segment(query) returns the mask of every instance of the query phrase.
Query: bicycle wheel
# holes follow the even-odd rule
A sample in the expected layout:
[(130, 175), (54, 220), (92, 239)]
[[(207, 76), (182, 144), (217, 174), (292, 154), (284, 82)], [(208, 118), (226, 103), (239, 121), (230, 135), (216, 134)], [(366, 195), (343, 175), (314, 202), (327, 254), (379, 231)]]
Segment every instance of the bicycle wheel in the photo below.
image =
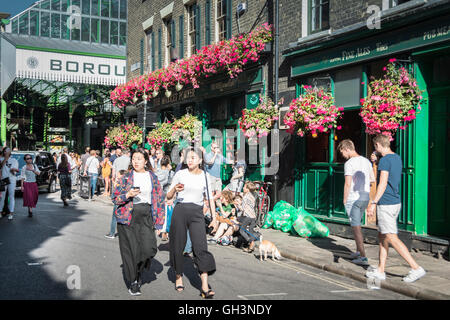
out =
[(263, 199), (263, 203), (261, 207), (261, 209), (258, 215), (257, 222), (258, 227), (262, 227), (264, 225), (265, 219), (269, 210), (270, 206), (270, 198), (267, 194)]

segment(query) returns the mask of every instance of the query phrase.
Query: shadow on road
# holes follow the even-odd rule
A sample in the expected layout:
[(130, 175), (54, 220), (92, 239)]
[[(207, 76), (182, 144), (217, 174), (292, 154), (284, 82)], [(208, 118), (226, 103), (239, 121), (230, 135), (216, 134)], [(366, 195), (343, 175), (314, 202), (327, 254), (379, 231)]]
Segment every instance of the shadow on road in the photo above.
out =
[[(68, 208), (64, 208), (58, 193), (52, 194), (40, 194), (37, 206), (33, 211), (33, 218), (28, 218), (27, 208), (22, 207), (22, 199), (20, 195), (16, 196), (14, 220), (10, 221), (4, 216), (0, 221), (0, 299), (12, 300), (19, 299), (55, 299), (66, 300), (74, 298), (71, 294), (66, 281), (57, 281), (45, 270), (49, 257), (37, 257), (33, 252), (40, 248), (50, 239), (62, 236), (61, 230), (72, 223), (81, 221), (83, 216), (89, 212), (85, 210), (77, 209), (72, 206)], [(66, 274), (67, 279), (71, 274), (61, 269), (61, 274)]]

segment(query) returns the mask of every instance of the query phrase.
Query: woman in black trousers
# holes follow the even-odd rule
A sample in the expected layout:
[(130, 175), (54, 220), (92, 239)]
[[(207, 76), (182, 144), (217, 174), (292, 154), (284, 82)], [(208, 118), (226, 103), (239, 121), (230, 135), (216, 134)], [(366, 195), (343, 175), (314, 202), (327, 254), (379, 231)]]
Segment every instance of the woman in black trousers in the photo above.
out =
[[(215, 208), (210, 184), (211, 179), (200, 167), (203, 161), (203, 154), (200, 150), (192, 149), (187, 152), (186, 159), (188, 168), (178, 171), (175, 175), (173, 179), (167, 195), (168, 200), (173, 199), (176, 193), (178, 201), (173, 211), (169, 236), (170, 240), (170, 262), (176, 273), (176, 289), (179, 293), (184, 290), (183, 281), (183, 266), (184, 260), (183, 251), (185, 247), (187, 238), (187, 231), (189, 230), (194, 256), (194, 262), (200, 275), (202, 284), (201, 295), (204, 298), (212, 298), (215, 293), (208, 285), (208, 275), (212, 275), (216, 269), (215, 260), (212, 254), (208, 250), (206, 236), (205, 224), (203, 212), (204, 194), (208, 193), (212, 210), (215, 214)], [(214, 214), (213, 219), (217, 219)]]

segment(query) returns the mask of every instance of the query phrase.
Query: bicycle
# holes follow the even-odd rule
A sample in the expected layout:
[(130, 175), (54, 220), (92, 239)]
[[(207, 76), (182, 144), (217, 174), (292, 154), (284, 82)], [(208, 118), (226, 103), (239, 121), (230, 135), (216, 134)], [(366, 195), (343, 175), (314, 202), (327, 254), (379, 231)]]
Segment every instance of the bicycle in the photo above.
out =
[(260, 228), (264, 225), (265, 219), (270, 208), (270, 197), (268, 194), (268, 189), (271, 184), (272, 186), (272, 182), (256, 181), (252, 181), (258, 186), (257, 193), (257, 210), (256, 225)]

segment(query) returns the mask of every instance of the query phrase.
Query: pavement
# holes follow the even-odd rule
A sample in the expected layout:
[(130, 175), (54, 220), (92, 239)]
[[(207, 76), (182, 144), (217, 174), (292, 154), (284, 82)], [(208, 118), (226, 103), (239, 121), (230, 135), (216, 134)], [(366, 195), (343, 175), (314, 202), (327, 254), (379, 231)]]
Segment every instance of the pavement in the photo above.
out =
[[(271, 229), (262, 229), (261, 233), (264, 239), (271, 241), (275, 244), (283, 257), (326, 271), (350, 278), (361, 282), (369, 284), (368, 280), (365, 276), (367, 268), (351, 263), (350, 254), (356, 251), (356, 246), (354, 240), (331, 235), (326, 238), (304, 238), (277, 230)], [(406, 283), (401, 279), (408, 274), (410, 269), (408, 265), (394, 249), (390, 247), (386, 268), (386, 279), (376, 286), (417, 299), (430, 300), (450, 300), (450, 262), (441, 258), (436, 258), (420, 251), (412, 251), (411, 253), (416, 262), (426, 270), (427, 274), (420, 279), (413, 283)], [(370, 265), (376, 266), (378, 262), (378, 246), (365, 243), (365, 249)], [(95, 197), (96, 201), (100, 201), (112, 205), (110, 200), (105, 197)], [(370, 284), (373, 288), (374, 283)]]

